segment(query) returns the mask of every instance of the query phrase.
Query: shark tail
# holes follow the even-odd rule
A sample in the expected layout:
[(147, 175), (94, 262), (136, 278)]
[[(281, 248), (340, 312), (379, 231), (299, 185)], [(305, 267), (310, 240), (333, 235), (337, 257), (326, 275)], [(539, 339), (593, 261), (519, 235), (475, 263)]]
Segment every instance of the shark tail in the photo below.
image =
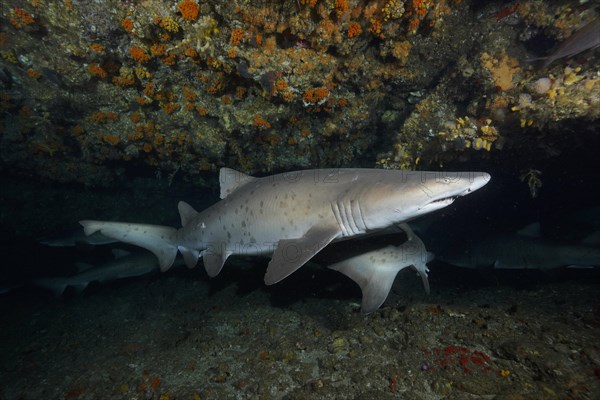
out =
[(103, 235), (123, 242), (141, 247), (151, 251), (158, 258), (161, 271), (167, 271), (172, 265), (176, 257), (178, 249), (177, 229), (171, 227), (155, 225), (128, 223), (85, 220), (79, 222), (84, 228), (85, 235), (89, 235), (99, 232)]
[(374, 260), (374, 256), (382, 257), (388, 251), (388, 256), (397, 249), (391, 245), (381, 250), (362, 254), (329, 266), (329, 268), (342, 273), (357, 283), (361, 290), (363, 295), (361, 308), (362, 314), (368, 314), (377, 310), (383, 303), (389, 294), (397, 274), (402, 269), (409, 265), (398, 264), (390, 262), (379, 262), (382, 260)]

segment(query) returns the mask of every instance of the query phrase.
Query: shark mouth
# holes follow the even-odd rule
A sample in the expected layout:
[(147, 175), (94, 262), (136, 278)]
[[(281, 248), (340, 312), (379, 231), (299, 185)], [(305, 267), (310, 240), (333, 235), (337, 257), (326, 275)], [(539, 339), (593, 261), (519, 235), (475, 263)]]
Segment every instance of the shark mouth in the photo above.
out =
[(457, 195), (455, 196), (451, 196), (438, 199), (433, 201), (428, 204), (430, 205), (448, 205), (454, 202), (459, 196)]
[(446, 207), (454, 202), (460, 196), (456, 195), (454, 196), (450, 196), (437, 199), (430, 202), (424, 205), (419, 208), (421, 210), (426, 209), (430, 209), (434, 210)]

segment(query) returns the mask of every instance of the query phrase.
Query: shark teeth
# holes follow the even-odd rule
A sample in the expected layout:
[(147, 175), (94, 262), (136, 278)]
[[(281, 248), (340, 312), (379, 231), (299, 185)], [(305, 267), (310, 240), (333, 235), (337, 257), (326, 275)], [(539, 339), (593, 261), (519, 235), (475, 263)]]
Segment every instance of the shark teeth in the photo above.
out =
[(430, 204), (439, 204), (441, 203), (450, 204), (456, 200), (459, 196), (449, 196), (451, 197), (446, 197), (432, 201)]

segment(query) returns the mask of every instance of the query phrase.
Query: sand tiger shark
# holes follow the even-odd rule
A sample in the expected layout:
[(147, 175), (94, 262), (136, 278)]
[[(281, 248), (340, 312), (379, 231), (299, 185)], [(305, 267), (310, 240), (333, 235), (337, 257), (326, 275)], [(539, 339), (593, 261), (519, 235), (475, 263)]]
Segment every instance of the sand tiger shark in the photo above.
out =
[(537, 221), (512, 234), (477, 235), (474, 239), (461, 241), (462, 246), (451, 246), (441, 252), (439, 259), (450, 264), (464, 268), (489, 269), (526, 269), (549, 270), (562, 267), (581, 268), (589, 268), (600, 267), (600, 245), (597, 231), (580, 242), (566, 240), (546, 238), (541, 235), (540, 225)]
[(57, 295), (62, 295), (68, 286), (73, 287), (75, 291), (79, 293), (86, 289), (91, 282), (104, 283), (126, 278), (144, 276), (158, 270), (158, 262), (155, 256), (151, 253), (142, 249), (132, 253), (113, 249), (113, 254), (114, 258), (98, 266), (93, 266), (79, 262), (77, 266), (79, 273), (75, 275), (62, 277), (47, 277), (36, 279), (33, 284), (47, 289), (52, 291)]
[(81, 227), (78, 229), (70, 230), (61, 234), (60, 236), (56, 236), (49, 238), (40, 239), (39, 243), (52, 247), (76, 247), (80, 246), (85, 247), (90, 247), (115, 243), (117, 240), (110, 238), (108, 238), (99, 233), (97, 233), (87, 236), (81, 231)]
[[(391, 289), (397, 274), (404, 268), (413, 267), (421, 278), (427, 295), (430, 291), (427, 263), (434, 258), (433, 254), (427, 251), (423, 242), (413, 231), (408, 224), (403, 223), (396, 226), (406, 234), (406, 241), (399, 245), (386, 244), (384, 238), (376, 236), (371, 239), (378, 240), (379, 246), (371, 250), (363, 251), (356, 255), (349, 255), (328, 267), (342, 273), (350, 278), (360, 286), (362, 293), (362, 301), (361, 310), (364, 315), (376, 311), (385, 301)], [(350, 243), (354, 248), (360, 244)]]
[(178, 205), (182, 226), (179, 230), (173, 227), (132, 223), (85, 220), (80, 222), (87, 236), (99, 232), (110, 238), (145, 248), (157, 256), (161, 270), (166, 271), (173, 263), (179, 250), (186, 265), (192, 269), (201, 257), (209, 277), (217, 276), (230, 255), (272, 255), (264, 279), (267, 285), (275, 284), (293, 273), (331, 242), (352, 238), (387, 228), (448, 206), (459, 197), (469, 194), (485, 185), (490, 179), (490, 175), (483, 172), (438, 172), (368, 169), (319, 169), (290, 172), (258, 178), (223, 167), (220, 171), (221, 200), (199, 213), (182, 200)]

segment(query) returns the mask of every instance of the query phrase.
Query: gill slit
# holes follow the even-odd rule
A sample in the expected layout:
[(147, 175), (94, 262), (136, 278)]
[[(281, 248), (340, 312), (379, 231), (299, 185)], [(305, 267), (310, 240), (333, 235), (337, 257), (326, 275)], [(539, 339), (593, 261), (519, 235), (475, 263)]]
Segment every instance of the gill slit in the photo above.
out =
[(354, 207), (353, 208), (353, 213), (354, 219), (357, 223), (357, 225), (358, 229), (362, 232), (366, 232), (367, 228), (365, 220), (364, 220), (360, 202), (361, 201), (357, 200), (353, 202)]
[(363, 217), (363, 213), (360, 204), (357, 200), (352, 200), (346, 203), (339, 201), (331, 204), (332, 210), (334, 214), (336, 221), (341, 229), (343, 236), (349, 236), (364, 233), (367, 227)]
[(353, 200), (350, 200), (348, 206), (349, 207), (345, 207), (346, 215), (346, 219), (348, 223), (349, 229), (350, 229), (352, 233), (357, 234), (360, 232), (359, 228), (358, 228), (354, 217), (353, 210)]

